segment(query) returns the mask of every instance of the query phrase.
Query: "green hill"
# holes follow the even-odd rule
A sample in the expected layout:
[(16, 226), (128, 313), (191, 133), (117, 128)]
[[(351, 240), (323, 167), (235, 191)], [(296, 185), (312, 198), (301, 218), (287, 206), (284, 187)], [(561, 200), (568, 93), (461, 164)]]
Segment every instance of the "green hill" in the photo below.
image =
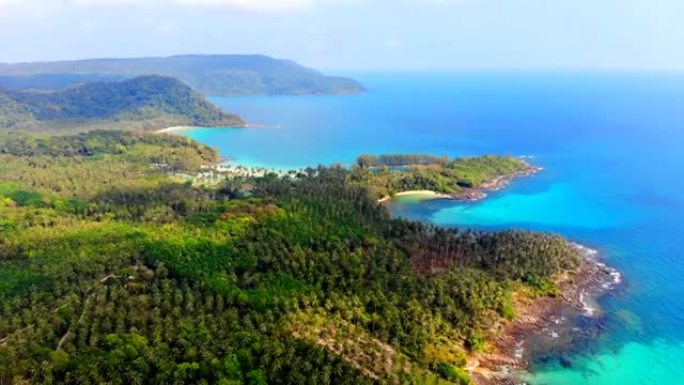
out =
[(33, 127), (37, 123), (32, 115), (29, 107), (14, 100), (9, 94), (0, 88), (0, 129), (14, 129), (19, 128), (22, 124), (27, 124)]
[(0, 86), (9, 89), (53, 89), (85, 82), (108, 80), (119, 80), (132, 77), (153, 74), (177, 78), (200, 92), (210, 95), (224, 96), (233, 95), (287, 95), (310, 94), (341, 94), (358, 93), (364, 91), (363, 86), (354, 80), (345, 78), (326, 76), (315, 70), (304, 67), (292, 61), (276, 59), (260, 55), (184, 55), (159, 58), (95, 59), (72, 61), (0, 64)]
[(32, 131), (51, 130), (76, 130), (98, 128), (139, 129), (148, 130), (183, 125), (221, 127), (244, 126), (244, 121), (236, 115), (224, 113), (186, 85), (175, 79), (161, 76), (144, 76), (120, 82), (106, 82), (88, 83), (58, 91), (0, 91), (0, 129), (9, 130), (23, 129)]

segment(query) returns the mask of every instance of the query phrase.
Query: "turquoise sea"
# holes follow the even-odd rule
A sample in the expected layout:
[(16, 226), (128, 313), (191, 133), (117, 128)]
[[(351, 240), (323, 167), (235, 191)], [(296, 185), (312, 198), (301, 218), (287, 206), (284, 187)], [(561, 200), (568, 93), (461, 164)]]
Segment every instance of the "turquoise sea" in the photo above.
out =
[(488, 229), (511, 227), (556, 232), (598, 250), (604, 261), (622, 271), (623, 282), (616, 290), (601, 298), (600, 333), (563, 354), (563, 361), (550, 356), (538, 357), (527, 380), (534, 385), (684, 384), (684, 75), (626, 74), (472, 73), (466, 74), (352, 74), (370, 89), (366, 94), (347, 96), (255, 97), (212, 98), (219, 105), (267, 128), (186, 131), (187, 135), (220, 149), (224, 156), (242, 164), (287, 168), (339, 162), (349, 164), (361, 153), (385, 153), (414, 152), (456, 156), (496, 153), (528, 156), (545, 170), (475, 203), (402, 200), (391, 205), (395, 214), (448, 226), (464, 226)]

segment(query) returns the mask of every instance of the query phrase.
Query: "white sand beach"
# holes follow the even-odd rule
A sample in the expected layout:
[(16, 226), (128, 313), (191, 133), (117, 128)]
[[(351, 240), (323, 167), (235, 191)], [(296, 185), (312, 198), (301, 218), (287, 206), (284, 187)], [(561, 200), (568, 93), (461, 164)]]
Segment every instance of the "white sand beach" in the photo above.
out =
[(160, 133), (173, 134), (177, 133), (181, 131), (193, 128), (194, 127), (188, 126), (172, 126), (174, 127), (163, 128), (165, 129), (156, 130), (155, 133), (160, 134)]

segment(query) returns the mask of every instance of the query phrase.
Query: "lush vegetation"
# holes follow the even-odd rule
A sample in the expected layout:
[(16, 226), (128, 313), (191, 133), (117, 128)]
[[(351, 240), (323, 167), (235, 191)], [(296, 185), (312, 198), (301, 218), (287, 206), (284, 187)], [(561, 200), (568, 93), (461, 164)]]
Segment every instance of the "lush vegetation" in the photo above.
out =
[(390, 167), (394, 166), (396, 167), (418, 165), (446, 165), (450, 162), (447, 156), (438, 157), (433, 155), (421, 154), (385, 154), (377, 156), (365, 154), (359, 156), (357, 159), (357, 165), (362, 168), (368, 168), (388, 166)]
[(0, 340), (0, 382), (46, 384), (288, 384), (471, 383), (463, 367), (469, 352), (487, 349), (486, 339), (502, 321), (515, 315), (511, 294), (520, 285), (548, 293), (556, 276), (576, 267), (579, 258), (573, 248), (560, 237), (519, 231), (493, 233), (444, 229), (390, 217), (361, 184), (348, 182), (354, 171), (338, 168), (318, 168), (282, 177), (273, 174), (257, 178), (217, 176), (207, 166), (217, 155), (205, 146), (180, 138), (128, 133), (97, 132), (70, 137), (0, 136)]
[(39, 63), (0, 64), (0, 87), (11, 89), (51, 89), (79, 83), (106, 80), (120, 80), (124, 78), (154, 74), (177, 78), (200, 92), (210, 95), (226, 96), (230, 95), (335, 94), (361, 93), (364, 89), (358, 82), (346, 78), (327, 76), (288, 60), (281, 60), (259, 55), (185, 55), (162, 58), (104, 59)]
[(94, 127), (155, 129), (183, 125), (228, 127), (243, 126), (244, 122), (238, 116), (224, 113), (188, 87), (175, 79), (157, 76), (144, 76), (121, 82), (88, 83), (58, 91), (0, 91), (0, 129), (44, 131), (49, 129), (74, 130)]
[(430, 155), (414, 154), (375, 155), (361, 155), (357, 160), (357, 167), (352, 170), (348, 177), (350, 184), (364, 186), (370, 189), (373, 195), (379, 198), (394, 194), (399, 192), (413, 190), (431, 190), (439, 193), (450, 194), (456, 197), (467, 197), (470, 192), (484, 187), (493, 186), (504, 179), (533, 170), (531, 166), (521, 159), (510, 156), (496, 156), (492, 155), (476, 157), (450, 159), (446, 157), (438, 157)]

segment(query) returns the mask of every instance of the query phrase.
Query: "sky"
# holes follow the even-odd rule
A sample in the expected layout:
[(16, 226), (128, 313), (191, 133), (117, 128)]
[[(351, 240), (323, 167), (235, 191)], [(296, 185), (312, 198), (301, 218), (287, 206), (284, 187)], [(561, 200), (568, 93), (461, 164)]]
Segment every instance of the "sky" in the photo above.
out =
[(360, 70), (603, 70), (684, 71), (684, 0), (0, 0), (0, 62), (42, 61), (102, 57), (132, 57), (216, 53), (262, 54), (295, 60), (303, 64), (321, 69)]

